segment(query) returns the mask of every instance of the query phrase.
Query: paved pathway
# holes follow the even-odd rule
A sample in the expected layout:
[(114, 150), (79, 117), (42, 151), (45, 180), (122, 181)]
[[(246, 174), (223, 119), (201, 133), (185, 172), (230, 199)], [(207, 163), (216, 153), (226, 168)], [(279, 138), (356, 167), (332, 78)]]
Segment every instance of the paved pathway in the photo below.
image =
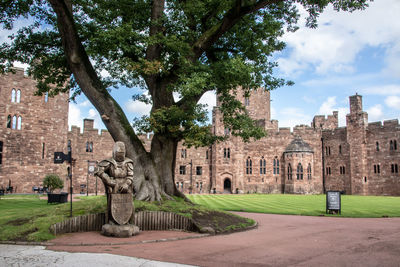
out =
[(100, 253), (79, 253), (57, 252), (47, 250), (42, 246), (30, 246), (8, 245), (0, 245), (0, 266), (12, 266), (41, 267), (46, 266), (50, 267), (55, 266), (73, 267), (78, 266), (92, 266), (101, 267), (106, 266), (125, 267), (133, 267), (137, 266), (144, 267), (183, 267), (188, 265), (183, 265), (149, 260), (131, 257), (122, 256)]
[[(238, 214), (255, 219), (260, 224), (257, 229), (233, 234), (166, 242), (148, 243), (136, 243), (129, 241), (125, 244), (108, 245), (104, 243), (100, 245), (65, 246), (72, 239), (70, 234), (56, 239), (59, 245), (49, 246), (48, 249), (53, 250), (76, 252), (89, 252), (106, 253), (143, 258), (166, 262), (171, 262), (204, 266), (364, 266), (400, 266), (400, 218), (357, 219), (347, 218), (317, 217), (240, 213)], [(89, 244), (102, 243), (100, 235), (92, 233), (80, 233), (79, 238)]]

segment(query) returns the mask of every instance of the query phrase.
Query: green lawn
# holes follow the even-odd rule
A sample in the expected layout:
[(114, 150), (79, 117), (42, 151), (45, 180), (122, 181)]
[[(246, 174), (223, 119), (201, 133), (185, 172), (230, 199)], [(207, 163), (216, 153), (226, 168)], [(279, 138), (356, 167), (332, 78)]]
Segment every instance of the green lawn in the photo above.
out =
[[(38, 199), (40, 195), (5, 195), (0, 198), (0, 240), (18, 240), (41, 241), (48, 240), (55, 237), (49, 231), (50, 225), (65, 220), (70, 214), (70, 203), (58, 204), (47, 204), (47, 200)], [(73, 216), (76, 216), (88, 213), (97, 213), (103, 211), (106, 204), (105, 197), (89, 197), (84, 201), (73, 202)]]
[(341, 195), (342, 210), (341, 215), (331, 215), (325, 214), (326, 199), (325, 195), (300, 195), (278, 194), (242, 194), (238, 195), (228, 194), (221, 194), (219, 195), (186, 195), (189, 199), (198, 204), (204, 205), (211, 208), (229, 211), (239, 211), (261, 213), (302, 215), (315, 216), (324, 215), (329, 216), (352, 217), (381, 217), (385, 216), (394, 217), (400, 217), (400, 197), (369, 196)]

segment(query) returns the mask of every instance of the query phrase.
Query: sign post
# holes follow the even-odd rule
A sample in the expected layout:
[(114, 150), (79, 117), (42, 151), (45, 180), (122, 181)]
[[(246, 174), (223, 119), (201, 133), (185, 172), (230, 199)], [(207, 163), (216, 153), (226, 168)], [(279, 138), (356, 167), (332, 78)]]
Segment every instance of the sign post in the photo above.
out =
[(326, 213), (330, 213), (337, 212), (340, 214), (341, 214), (341, 192), (339, 191), (327, 191), (326, 194)]
[(54, 163), (57, 164), (61, 164), (65, 161), (68, 161), (69, 165), (67, 169), (68, 173), (68, 177), (70, 181), (70, 196), (71, 194), (70, 201), (70, 217), (72, 217), (72, 201), (73, 197), (72, 195), (73, 191), (72, 184), (72, 153), (71, 142), (72, 141), (68, 140), (68, 154), (64, 154), (63, 152), (54, 152)]

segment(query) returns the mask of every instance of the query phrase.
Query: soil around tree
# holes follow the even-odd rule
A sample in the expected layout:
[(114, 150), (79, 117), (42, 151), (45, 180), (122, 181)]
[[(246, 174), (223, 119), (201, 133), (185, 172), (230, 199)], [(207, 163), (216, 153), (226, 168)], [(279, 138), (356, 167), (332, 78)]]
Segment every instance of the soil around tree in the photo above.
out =
[(200, 231), (203, 229), (212, 228), (215, 232), (215, 234), (223, 234), (245, 230), (255, 225), (256, 223), (254, 220), (243, 217), (238, 216), (227, 212), (215, 211), (194, 211), (192, 214), (192, 218), (193, 222), (197, 225)]

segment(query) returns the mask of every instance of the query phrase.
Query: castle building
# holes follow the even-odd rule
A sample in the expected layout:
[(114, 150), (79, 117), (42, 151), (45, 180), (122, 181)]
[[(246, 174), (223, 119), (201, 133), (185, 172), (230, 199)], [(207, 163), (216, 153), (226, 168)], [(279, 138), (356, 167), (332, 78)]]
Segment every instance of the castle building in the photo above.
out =
[[(277, 120), (271, 120), (269, 91), (255, 90), (248, 98), (238, 93), (238, 100), (242, 101), (250, 115), (267, 133), (267, 137), (246, 143), (239, 138), (230, 135), (230, 129), (224, 127), (218, 101), (212, 112), (212, 130), (215, 134), (227, 136), (227, 140), (208, 147), (196, 148), (186, 148), (182, 142), (178, 144), (176, 159), (175, 180), (177, 188), (185, 193), (272, 193), (321, 194), (328, 190), (339, 190), (347, 194), (370, 195), (400, 195), (400, 149), (398, 145), (400, 138), (400, 128), (398, 120), (368, 123), (368, 115), (362, 108), (362, 96), (358, 95), (350, 96), (350, 112), (346, 118), (346, 127), (338, 127), (338, 111), (328, 116), (315, 116), (310, 126), (302, 125), (294, 127), (293, 132), (288, 128), (279, 128)], [(92, 175), (93, 167), (100, 160), (110, 157), (114, 142), (107, 130), (99, 131), (93, 127), (93, 120), (84, 119), (82, 132), (79, 127), (73, 126), (68, 132), (68, 94), (60, 94), (54, 97), (35, 96), (35, 81), (25, 76), (22, 69), (16, 69), (14, 74), (10, 73), (0, 77), (0, 188), (12, 186), (17, 193), (32, 193), (32, 188), (41, 186), (45, 174), (56, 173), (64, 180), (65, 192), (68, 185), (67, 164), (54, 164), (54, 152), (59, 151), (67, 152), (67, 145), (70, 144), (75, 162), (73, 166), (73, 182), (74, 192), (91, 193), (104, 191), (103, 185)], [(140, 136), (146, 148), (150, 147), (152, 135)]]

